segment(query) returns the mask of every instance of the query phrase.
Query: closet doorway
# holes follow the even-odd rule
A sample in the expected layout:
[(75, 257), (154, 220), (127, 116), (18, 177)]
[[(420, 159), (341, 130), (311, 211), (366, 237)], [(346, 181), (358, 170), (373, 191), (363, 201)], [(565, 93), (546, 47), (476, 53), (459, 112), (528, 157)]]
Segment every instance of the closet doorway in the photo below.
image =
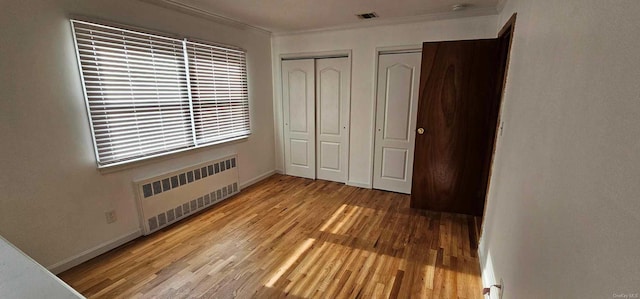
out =
[(347, 180), (348, 170), (351, 66), (349, 57), (338, 57), (314, 58), (282, 60), (282, 86), (285, 164), (285, 174), (313, 179), (321, 179), (345, 183)]

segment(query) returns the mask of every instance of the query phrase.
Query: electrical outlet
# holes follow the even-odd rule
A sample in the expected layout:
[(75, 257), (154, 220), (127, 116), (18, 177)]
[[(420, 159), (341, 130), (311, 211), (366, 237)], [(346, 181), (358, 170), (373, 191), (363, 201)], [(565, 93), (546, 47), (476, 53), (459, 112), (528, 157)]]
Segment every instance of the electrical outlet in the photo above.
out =
[(106, 220), (107, 224), (113, 223), (117, 221), (116, 213), (115, 210), (113, 210), (105, 212)]
[(498, 298), (501, 299), (503, 298), (504, 288), (505, 290), (505, 285), (503, 280), (501, 277), (500, 282), (500, 286), (501, 286), (499, 290), (499, 294)]
[(504, 128), (504, 121), (501, 121), (500, 126), (500, 130), (499, 128), (500, 134), (500, 136), (502, 136)]

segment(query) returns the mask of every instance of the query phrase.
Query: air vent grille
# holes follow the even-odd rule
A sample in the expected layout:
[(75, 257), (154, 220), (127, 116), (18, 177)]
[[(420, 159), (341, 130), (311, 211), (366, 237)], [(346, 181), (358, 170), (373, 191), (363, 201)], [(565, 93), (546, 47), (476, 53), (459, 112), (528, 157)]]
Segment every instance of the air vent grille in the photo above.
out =
[(369, 19), (376, 18), (379, 16), (374, 12), (371, 12), (367, 13), (359, 14), (356, 16), (360, 19)]

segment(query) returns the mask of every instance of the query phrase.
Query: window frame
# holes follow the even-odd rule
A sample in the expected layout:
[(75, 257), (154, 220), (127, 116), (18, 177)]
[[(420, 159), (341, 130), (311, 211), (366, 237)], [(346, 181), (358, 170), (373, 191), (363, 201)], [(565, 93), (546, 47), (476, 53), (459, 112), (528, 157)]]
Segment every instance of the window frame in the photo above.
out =
[[(192, 150), (196, 150), (223, 144), (236, 142), (248, 139), (253, 133), (253, 125), (251, 111), (251, 96), (249, 92), (249, 81), (248, 51), (240, 47), (210, 41), (201, 39), (137, 27), (103, 20), (99, 20), (76, 16), (71, 16), (69, 19), (74, 46), (74, 50), (78, 66), (87, 117), (93, 145), (96, 165), (99, 170), (105, 170), (118, 168), (126, 166), (156, 158), (163, 157)], [(196, 118), (193, 108), (194, 103), (191, 94), (191, 82), (189, 78), (190, 72), (189, 61), (190, 59), (187, 53), (187, 49), (183, 48), (183, 55), (185, 62), (184, 71), (187, 75), (187, 89), (183, 92), (188, 93), (190, 114), (188, 115), (192, 124), (190, 130), (192, 137), (191, 144), (184, 148), (180, 148), (147, 155), (140, 156), (113, 162), (101, 162), (99, 147), (97, 143), (96, 135), (89, 98), (87, 91), (87, 85), (84, 78), (83, 69), (74, 22), (78, 22), (88, 24), (94, 26), (102, 26), (111, 29), (131, 32), (135, 34), (149, 35), (155, 37), (179, 40), (183, 42), (183, 46), (190, 42), (195, 43), (242, 52), (244, 60), (243, 65), (245, 74), (243, 83), (246, 87), (246, 105), (247, 133), (242, 135), (230, 138), (212, 141), (203, 144), (197, 141), (196, 135), (196, 128), (194, 124)]]

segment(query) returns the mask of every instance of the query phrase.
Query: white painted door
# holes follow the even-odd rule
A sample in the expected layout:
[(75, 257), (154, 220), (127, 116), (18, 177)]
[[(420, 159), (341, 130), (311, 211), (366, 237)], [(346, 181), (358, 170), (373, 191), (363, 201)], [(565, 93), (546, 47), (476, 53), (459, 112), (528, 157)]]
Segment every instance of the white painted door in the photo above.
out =
[(315, 82), (314, 59), (306, 59), (304, 60), (296, 60), (282, 61), (283, 102), (284, 126), (285, 158), (285, 173), (289, 175), (315, 179), (316, 173), (315, 142), (315, 126), (314, 109), (315, 101), (314, 86)]
[(383, 54), (379, 56), (378, 67), (376, 120), (373, 187), (379, 189), (409, 194), (411, 190), (415, 137), (418, 97), (421, 57), (421, 53), (403, 53), (401, 54)]
[(350, 67), (348, 58), (316, 59), (316, 128), (317, 146), (316, 150), (317, 156), (317, 178), (339, 182), (346, 182), (347, 176), (348, 161), (350, 93)]

